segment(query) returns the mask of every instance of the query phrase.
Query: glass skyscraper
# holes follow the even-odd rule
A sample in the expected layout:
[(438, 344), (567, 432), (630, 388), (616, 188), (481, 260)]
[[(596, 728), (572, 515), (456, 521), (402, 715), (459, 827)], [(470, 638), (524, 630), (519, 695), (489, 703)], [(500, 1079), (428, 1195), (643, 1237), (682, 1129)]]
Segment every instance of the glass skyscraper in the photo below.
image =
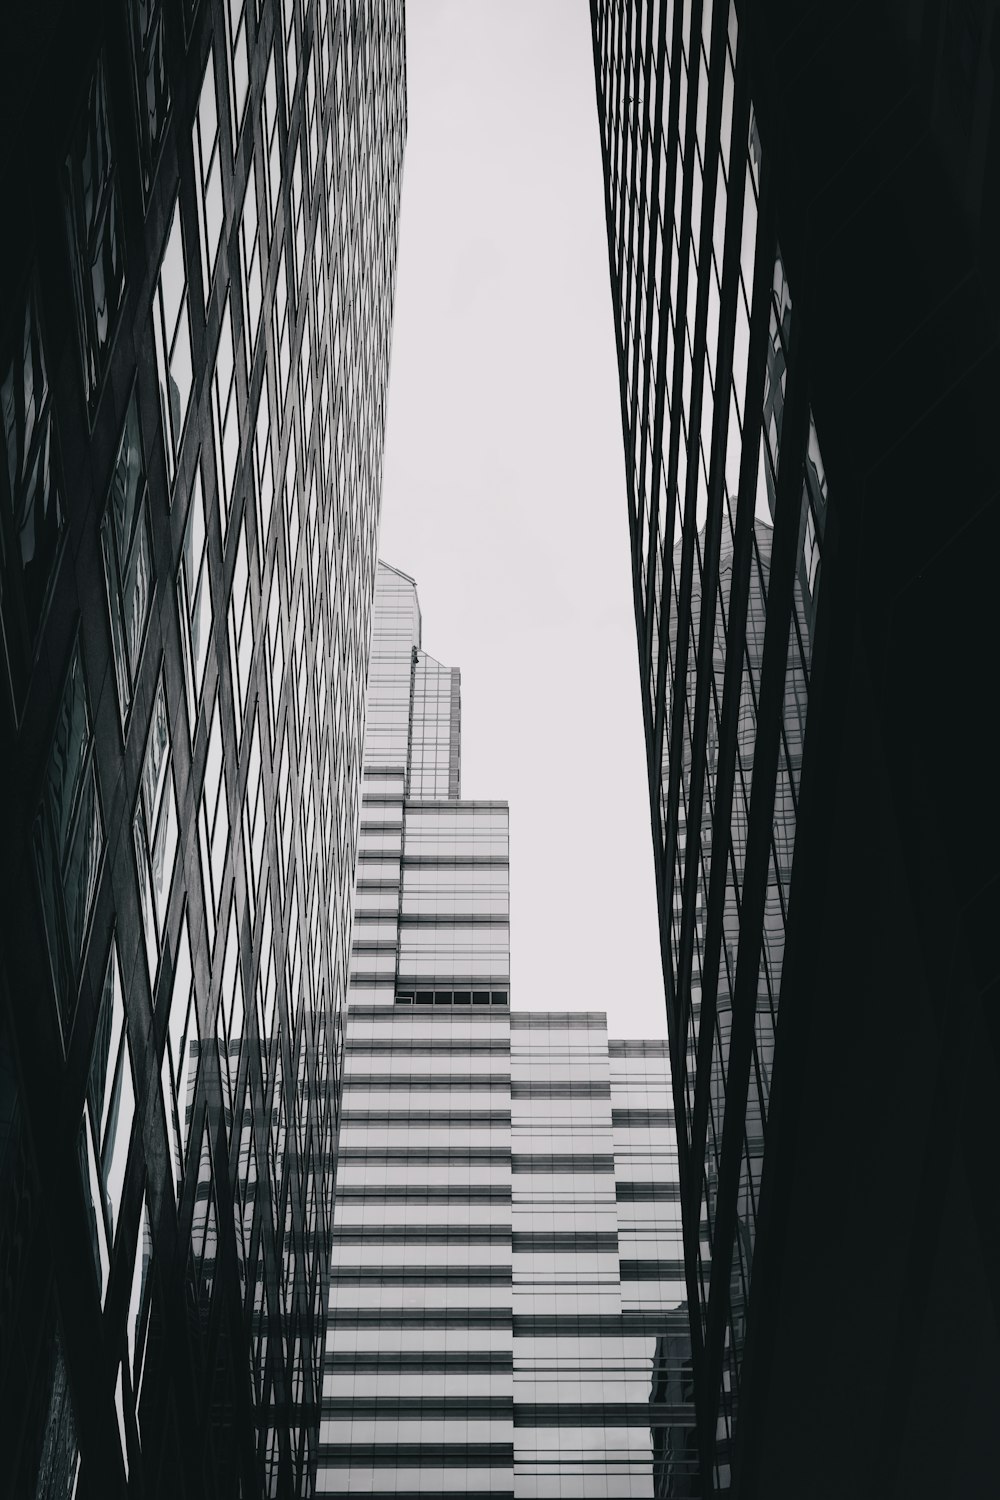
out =
[(460, 799), (460, 677), (422, 651), (420, 612), (413, 580), (380, 563), (375, 605), (335, 1210), (318, 1484), (320, 1495), (692, 1495), (696, 1462), (669, 1066), (664, 1042), (609, 1042), (604, 1014), (521, 1012), (510, 1007), (508, 814), (504, 803)]
[[(949, 1199), (949, 1153), (921, 1086), (942, 1067), (937, 1033), (981, 1037), (935, 1086), (961, 1110), (963, 1069), (989, 1095), (985, 1020), (927, 934), (941, 911), (964, 910), (957, 947), (986, 1004), (997, 968), (984, 954), (985, 911), (997, 857), (953, 804), (960, 757), (946, 730), (926, 730), (930, 663), (942, 694), (959, 659), (966, 704), (980, 701), (971, 661), (987, 671), (985, 597), (960, 585), (996, 532), (996, 473), (981, 412), (998, 392), (993, 296), (972, 266), (996, 252), (1000, 146), (984, 25), (956, 4), (944, 24), (927, 9), (872, 5), (862, 33), (823, 3), (791, 8), (770, 0), (590, 0), (627, 482), (629, 528), (671, 1062), (703, 1493), (853, 1492), (863, 1468), (879, 1493), (938, 1493), (928, 1474), (908, 1476), (891, 1429), (906, 1416), (913, 1441), (939, 1418), (908, 1353), (912, 1339), (946, 1363), (980, 1349), (982, 1379), (990, 1362), (973, 1317), (955, 1294), (972, 1243), (985, 1258), (991, 1235), (969, 1195)], [(950, 850), (930, 873), (925, 816), (906, 789), (933, 783)], [(893, 1183), (862, 1206), (848, 1184), (866, 1181), (873, 1142), (892, 1140)], [(941, 1228), (942, 1261), (914, 1249), (904, 1226), (928, 1220)], [(925, 1013), (904, 1065), (890, 1037), (914, 1036), (913, 995), (949, 994)], [(955, 1336), (923, 1304), (932, 1279)], [(982, 713), (979, 733), (963, 738), (984, 775)], [(908, 1311), (897, 1305), (901, 1264), (909, 1265)], [(879, 1371), (861, 1378), (854, 1363), (863, 1346)], [(953, 517), (941, 490), (969, 489)], [(911, 763), (930, 733), (936, 762)], [(807, 1398), (819, 1364), (823, 1391)]]
[(0, 328), (0, 762), (5, 766), (0, 965), (0, 1490), (43, 1500), (119, 1495), (303, 1496), (312, 1492), (331, 1242), (332, 1177), (339, 1089), (406, 103), (403, 0), (120, 0), (109, 6), (52, 4), (4, 17), (3, 310)]

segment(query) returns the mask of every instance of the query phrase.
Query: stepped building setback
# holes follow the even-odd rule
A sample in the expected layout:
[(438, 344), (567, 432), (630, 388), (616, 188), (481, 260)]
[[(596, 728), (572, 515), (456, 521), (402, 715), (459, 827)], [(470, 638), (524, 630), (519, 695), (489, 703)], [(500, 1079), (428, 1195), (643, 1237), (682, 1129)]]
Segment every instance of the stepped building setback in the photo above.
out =
[(665, 1042), (609, 1042), (604, 1013), (520, 1011), (510, 1000), (508, 805), (460, 799), (460, 677), (424, 653), (414, 581), (380, 563), (375, 609), (336, 1197), (317, 1493), (327, 1497), (573, 1495), (681, 1497), (697, 1494), (689, 1352), (668, 1057)]

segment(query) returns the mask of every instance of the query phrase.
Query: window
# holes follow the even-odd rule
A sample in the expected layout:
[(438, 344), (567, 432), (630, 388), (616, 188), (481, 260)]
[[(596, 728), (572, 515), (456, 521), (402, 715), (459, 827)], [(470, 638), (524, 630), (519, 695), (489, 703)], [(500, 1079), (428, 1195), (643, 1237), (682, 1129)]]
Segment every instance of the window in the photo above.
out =
[(233, 338), (231, 315), (231, 298), (227, 295), (222, 317), (212, 385), (212, 406), (219, 491), (220, 526), (224, 550), (231, 510), (234, 483), (239, 454), (239, 432), (236, 371), (236, 349)]
[(282, 177), (282, 162), (279, 126), (274, 52), (272, 50), (266, 73), (261, 110), (262, 132), (265, 150), (265, 184), (270, 236), (272, 242), (280, 199), (280, 188)]
[(5, 351), (0, 366), (0, 404), (4, 462), (0, 468), (0, 620), (12, 696), (16, 705), (22, 703), (65, 522), (58, 472), (51, 395), (42, 341), (36, 290), (32, 282), (14, 327), (13, 345)]
[(221, 720), (217, 699), (213, 710), (199, 811), (199, 842), (205, 902), (206, 922), (210, 945), (214, 942), (229, 835), (228, 804), (221, 731)]
[(252, 717), (252, 729), (243, 815), (244, 853), (249, 910), (252, 924), (256, 910), (263, 861), (266, 824), (258, 716), (255, 708)]
[(272, 747), (276, 741), (276, 729), (284, 677), (284, 663), (282, 629), (280, 619), (281, 608), (279, 576), (276, 569), (272, 579), (267, 618), (267, 641), (269, 676), (269, 711)]
[(95, 1266), (98, 1273), (102, 1305), (107, 1287), (111, 1252), (117, 1232), (135, 1105), (133, 1074), (116, 942), (112, 939), (91, 1058), (79, 1143), (80, 1162), (89, 1216)]
[(172, 487), (193, 383), (187, 284), (182, 237), (182, 222), (178, 198), (174, 207), (153, 303), (154, 336), (168, 482)]
[(135, 389), (129, 404), (112, 479), (111, 490), (101, 526), (101, 536), (120, 715), (123, 729), (128, 722), (153, 594), (152, 554), (146, 472), (143, 457), (137, 393)]
[(275, 815), (279, 838), (278, 845), (280, 860), (281, 890), (283, 894), (287, 889), (292, 836), (292, 787), (289, 769), (289, 757), (288, 752), (289, 736), (285, 731), (282, 740), (276, 788)]
[(258, 561), (262, 581), (265, 574), (270, 533), (274, 491), (274, 486), (271, 456), (271, 443), (267, 380), (261, 385), (254, 437), (254, 449), (256, 478), (258, 539), (257, 546)]
[(65, 204), (70, 246), (70, 256), (82, 362), (85, 400), (90, 419), (94, 416), (125, 291), (124, 240), (117, 176), (112, 153), (103, 64), (101, 58), (91, 82), (85, 114), (65, 165)]
[(207, 1316), (210, 1306), (214, 1282), (217, 1249), (216, 1218), (209, 1126), (206, 1120), (203, 1132), (199, 1159), (198, 1182), (192, 1223), (191, 1240), (195, 1289), (203, 1315)]
[(281, 0), (280, 13), (282, 18), (284, 38), (286, 95), (286, 111), (290, 118), (291, 114), (298, 74), (298, 51), (295, 21), (295, 7), (294, 0)]
[(207, 307), (224, 219), (224, 207), (222, 185), (220, 135), (215, 82), (214, 49), (210, 47), (192, 134), (196, 177), (199, 241), (202, 269), (203, 294)]
[(130, 0), (129, 15), (133, 66), (139, 128), (139, 150), (143, 189), (147, 202), (158, 161), (169, 108), (169, 88), (166, 65), (162, 0)]
[(170, 1000), (166, 1044), (161, 1071), (161, 1088), (172, 1166), (171, 1180), (178, 1200), (181, 1192), (187, 1144), (192, 1120), (199, 1051), (197, 1004), (190, 948), (186, 909), (182, 920)]
[(284, 413), (290, 372), (290, 328), (288, 310), (288, 291), (286, 277), (284, 247), (282, 246), (278, 263), (273, 306), (273, 331), (275, 352), (277, 360), (279, 405)]
[(270, 893), (267, 889), (265, 896), (260, 945), (260, 964), (257, 982), (257, 1018), (262, 1074), (266, 1092), (270, 1073), (271, 1047), (276, 991), (275, 968), (272, 940), (272, 923)]
[(291, 197), (292, 235), (295, 286), (297, 290), (301, 283), (305, 246), (305, 219), (303, 185), (302, 152), (302, 137), (300, 132), (296, 145), (290, 187)]
[(165, 699), (164, 682), (161, 674), (155, 699), (143, 766), (140, 794), (134, 820), (134, 840), (146, 951), (151, 987), (155, 982), (178, 840), (178, 822), (171, 762), (170, 734)]
[(228, 614), (228, 633), (238, 748), (241, 741), (248, 697), (254, 644), (248, 561), (247, 532), (247, 510), (245, 507), (239, 532)]
[(235, 1113), (234, 1109), (244, 1026), (244, 996), (239, 949), (239, 923), (236, 913), (235, 899), (231, 899), (222, 980), (217, 1016), (217, 1036), (222, 1094), (227, 1131), (232, 1130)]
[(181, 563), (177, 583), (178, 611), (185, 672), (190, 736), (194, 737), (213, 621), (213, 610), (208, 562), (205, 512), (200, 463), (196, 463), (181, 555)]
[[(252, 164), (248, 175), (240, 226), (241, 269), (243, 278), (244, 322), (248, 368), (252, 370), (259, 332), (263, 299), (261, 241), (255, 173)], [(266, 389), (263, 398), (266, 403)]]
[(144, 1193), (141, 1210), (126, 1328), (127, 1356), (134, 1406), (138, 1410), (143, 1378), (149, 1321), (150, 1289), (149, 1273), (152, 1255), (152, 1245), (148, 1201)]
[(300, 528), (297, 478), (298, 456), (297, 422), (293, 421), (288, 451), (284, 488), (287, 558), (288, 564), (289, 594), (293, 590), (296, 571)]
[(247, 7), (246, 0), (225, 0), (225, 6), (228, 38), (233, 117), (233, 144), (234, 154), (245, 114), (249, 90), (249, 49)]
[(80, 649), (74, 648), (61, 703), (35, 833), (35, 857), (57, 1007), (64, 1044), (68, 1039), (75, 1011), (78, 987), (104, 848), (104, 834), (93, 753), (93, 742)]

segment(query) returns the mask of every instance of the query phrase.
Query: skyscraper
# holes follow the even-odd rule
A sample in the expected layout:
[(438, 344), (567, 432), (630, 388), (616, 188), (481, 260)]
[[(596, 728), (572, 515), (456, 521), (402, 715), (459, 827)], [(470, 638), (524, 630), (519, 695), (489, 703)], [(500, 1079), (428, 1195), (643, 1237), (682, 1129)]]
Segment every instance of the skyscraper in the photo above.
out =
[(4, 125), (0, 441), (0, 761), (4, 764), (0, 968), (0, 1403), (5, 1415), (0, 1490), (39, 1497), (142, 1495), (303, 1495), (311, 1493), (327, 1293), (337, 1109), (405, 115), (404, 7), (395, 0), (215, 0), (47, 4), (5, 16), (2, 52)]
[[(995, 257), (1000, 229), (1000, 121), (988, 52), (999, 34), (992, 8), (871, 5), (859, 31), (840, 7), (747, 0), (592, 4), (591, 15), (628, 492), (629, 530), (679, 1161), (703, 1493), (937, 1494), (942, 1484), (972, 1493), (998, 1460), (986, 1410), (997, 1398), (995, 1305), (989, 1333), (958, 1288), (971, 1263), (989, 1281), (997, 1243), (964, 1174), (986, 1169), (979, 1142), (995, 1131), (997, 962), (986, 936), (997, 875), (996, 793), (979, 682), (996, 658), (984, 562), (997, 543), (996, 466), (983, 416), (1000, 394), (995, 293), (978, 268)], [(978, 1422), (951, 1392), (944, 1420), (931, 1371), (958, 1364), (976, 1393)], [(926, 1441), (943, 1422), (976, 1427), (956, 1462), (949, 1444)], [(955, 800), (966, 753), (979, 771), (973, 813)]]
[(320, 1495), (691, 1494), (693, 1418), (668, 1062), (663, 1042), (609, 1042), (604, 1014), (511, 1010), (508, 811), (505, 803), (460, 799), (460, 681), (422, 650), (420, 612), (413, 580), (380, 563), (376, 591), (337, 1183), (318, 1485)]

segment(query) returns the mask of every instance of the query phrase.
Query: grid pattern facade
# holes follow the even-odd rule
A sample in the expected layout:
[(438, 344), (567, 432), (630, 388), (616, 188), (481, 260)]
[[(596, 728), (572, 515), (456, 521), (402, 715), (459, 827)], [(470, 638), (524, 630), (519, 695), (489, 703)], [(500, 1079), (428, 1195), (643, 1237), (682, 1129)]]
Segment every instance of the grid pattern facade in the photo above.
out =
[[(692, 1491), (694, 1427), (674, 1137), (665, 1044), (609, 1044), (603, 1014), (520, 1014), (509, 1010), (509, 855), (506, 805), (458, 800), (457, 676), (422, 653), (415, 584), (382, 563), (378, 573), (334, 1222), (330, 1314), (324, 1375), (318, 1491), (326, 1496), (688, 1495)], [(675, 1248), (667, 1261), (656, 1248), (661, 1237)]]
[(828, 501), (826, 476), (807, 394), (805, 346), (777, 237), (768, 170), (750, 96), (744, 8), (729, 0), (673, 6), (652, 1), (621, 7), (594, 0), (591, 9), (626, 460), (631, 548), (684, 1219), (686, 1279), (690, 1305), (704, 1486), (728, 1490), (769, 1104)]
[(14, 149), (4, 158), (4, 188), (18, 231), (5, 237), (0, 345), (0, 692), (7, 801), (0, 871), (5, 925), (0, 970), (0, 1322), (0, 1396), (8, 1421), (0, 1489), (54, 1499), (117, 1494), (305, 1495), (312, 1493), (328, 1278), (337, 1120), (402, 160), (406, 120), (403, 4), (324, 0), (124, 0), (110, 6), (43, 6), (37, 28), (10, 27), (4, 73)]

